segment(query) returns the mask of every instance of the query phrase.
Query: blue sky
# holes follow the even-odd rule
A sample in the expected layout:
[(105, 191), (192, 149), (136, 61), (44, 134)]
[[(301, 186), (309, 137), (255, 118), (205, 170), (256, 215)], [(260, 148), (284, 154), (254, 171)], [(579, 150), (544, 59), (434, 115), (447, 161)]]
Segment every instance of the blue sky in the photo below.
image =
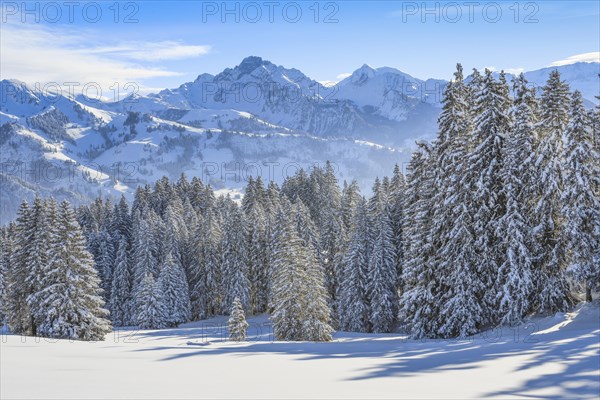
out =
[[(30, 12), (24, 15), (21, 1), (2, 3), (0, 70), (3, 78), (16, 78), (30, 82), (97, 81), (104, 86), (114, 82), (134, 81), (147, 90), (153, 88), (176, 87), (204, 72), (215, 73), (238, 64), (246, 56), (257, 55), (281, 65), (298, 68), (312, 78), (321, 81), (337, 81), (365, 63), (374, 67), (391, 66), (420, 78), (450, 78), (457, 61), (467, 67), (506, 69), (511, 71), (530, 70), (576, 60), (597, 61), (600, 48), (600, 6), (598, 1), (516, 1), (505, 2), (480, 1), (470, 7), (466, 2), (425, 2), (379, 1), (299, 2), (273, 1), (272, 16), (267, 1), (225, 3), (230, 13), (224, 15), (223, 2), (120, 2), (118, 16), (113, 1), (100, 3), (101, 16), (96, 17), (95, 3), (81, 2), (78, 8), (70, 9), (62, 2), (57, 2), (59, 9), (46, 3), (29, 3), (25, 6)], [(302, 15), (297, 15), (298, 5)]]

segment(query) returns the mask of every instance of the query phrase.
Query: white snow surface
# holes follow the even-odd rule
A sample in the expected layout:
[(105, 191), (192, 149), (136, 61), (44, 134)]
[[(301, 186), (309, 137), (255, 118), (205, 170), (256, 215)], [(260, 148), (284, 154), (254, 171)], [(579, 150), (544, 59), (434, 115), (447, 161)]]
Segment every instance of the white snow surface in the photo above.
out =
[(89, 343), (3, 335), (0, 346), (0, 398), (49, 398), (72, 399), (101, 398), (282, 398), (342, 398), (346, 399), (381, 398), (534, 398), (597, 399), (600, 393), (600, 302), (579, 307), (572, 312), (545, 318), (536, 318), (518, 327), (497, 329), (467, 340), (409, 340), (402, 334), (365, 334), (338, 332), (331, 343), (273, 342), (267, 315), (249, 318), (248, 342), (235, 343), (227, 341), (226, 316), (183, 325), (174, 329), (147, 331), (124, 329), (109, 334), (104, 342)]

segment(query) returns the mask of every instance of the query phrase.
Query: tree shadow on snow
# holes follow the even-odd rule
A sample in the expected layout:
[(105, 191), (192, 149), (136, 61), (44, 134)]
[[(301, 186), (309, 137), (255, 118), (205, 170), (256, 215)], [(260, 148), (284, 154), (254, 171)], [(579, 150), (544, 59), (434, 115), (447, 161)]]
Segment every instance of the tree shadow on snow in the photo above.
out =
[[(226, 333), (221, 326), (205, 326), (175, 329), (169, 336), (193, 341), (184, 346), (158, 346), (134, 350), (139, 351), (167, 351), (174, 353), (159, 360), (168, 361), (199, 356), (228, 354), (238, 356), (259, 357), (263, 354), (277, 354), (297, 356), (298, 361), (333, 359), (373, 358), (383, 360), (376, 365), (356, 371), (357, 375), (346, 380), (360, 380), (390, 377), (408, 377), (428, 373), (452, 370), (473, 370), (487, 368), (483, 364), (487, 361), (519, 356), (528, 356), (528, 360), (511, 371), (516, 372), (532, 368), (541, 368), (535, 377), (510, 389), (482, 394), (486, 396), (512, 397), (516, 396), (541, 398), (538, 392), (533, 396), (532, 391), (546, 390), (554, 395), (544, 398), (597, 398), (600, 394), (600, 330), (571, 331), (567, 337), (560, 328), (516, 339), (513, 332), (506, 331), (494, 338), (484, 337), (462, 340), (404, 340), (396, 335), (372, 335), (367, 339), (356, 334), (337, 333), (334, 342), (324, 343), (298, 342), (272, 342), (272, 334), (258, 329), (254, 334), (250, 334), (247, 342), (220, 344), (218, 348), (210, 344), (226, 341)], [(149, 337), (165, 336), (165, 331), (152, 331), (137, 334)]]

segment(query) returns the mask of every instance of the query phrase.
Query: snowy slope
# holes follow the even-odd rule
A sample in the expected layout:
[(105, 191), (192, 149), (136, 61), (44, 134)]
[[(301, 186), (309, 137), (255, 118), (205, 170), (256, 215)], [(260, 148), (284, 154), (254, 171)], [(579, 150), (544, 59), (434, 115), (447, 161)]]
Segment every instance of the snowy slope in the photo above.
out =
[(228, 342), (224, 316), (188, 324), (175, 329), (152, 331), (123, 330), (107, 335), (106, 341), (96, 343), (3, 336), (0, 345), (0, 398), (53, 398), (74, 399), (97, 398), (341, 398), (350, 399), (381, 398), (502, 398), (595, 399), (600, 392), (600, 308), (598, 302), (581, 306), (573, 312), (530, 321), (518, 327), (498, 329), (467, 340), (416, 341), (407, 339), (401, 334), (362, 334), (337, 332), (332, 343), (274, 342), (267, 316), (250, 318), (249, 341), (240, 343)]

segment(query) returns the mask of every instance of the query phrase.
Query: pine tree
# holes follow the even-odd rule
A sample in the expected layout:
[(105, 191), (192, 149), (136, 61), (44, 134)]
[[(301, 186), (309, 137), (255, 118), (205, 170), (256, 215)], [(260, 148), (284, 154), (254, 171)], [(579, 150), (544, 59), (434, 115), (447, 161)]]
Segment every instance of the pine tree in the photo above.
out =
[(133, 305), (132, 302), (132, 279), (127, 254), (127, 242), (125, 237), (121, 237), (118, 247), (111, 290), (111, 296), (109, 306), (111, 319), (114, 326), (125, 326), (132, 322), (131, 314)]
[(180, 263), (169, 253), (162, 267), (157, 284), (161, 291), (162, 295), (162, 301), (164, 305), (165, 319), (166, 325), (172, 327), (188, 321), (190, 317), (190, 301), (188, 284), (186, 279), (184, 270)]
[(246, 236), (246, 227), (242, 212), (237, 205), (228, 199), (226, 207), (227, 208), (223, 223), (223, 233), (221, 245), (222, 257), (222, 285), (224, 290), (223, 295), (223, 307), (221, 312), (224, 313), (230, 312), (226, 304), (233, 304), (233, 300), (238, 297), (245, 309), (248, 309), (250, 302), (249, 294), (250, 284), (248, 277), (245, 240)]
[(393, 241), (395, 252), (396, 275), (398, 279), (396, 284), (398, 291), (401, 287), (402, 264), (404, 243), (403, 226), (403, 216), (405, 188), (405, 180), (399, 166), (396, 164), (393, 171), (393, 175), (390, 186), (389, 200), (390, 204), (390, 213), (393, 235)]
[(229, 339), (233, 341), (245, 341), (247, 332), (248, 324), (246, 321), (243, 307), (240, 299), (236, 297), (232, 305), (228, 322)]
[(134, 292), (147, 274), (152, 274), (155, 278), (158, 274), (158, 245), (156, 240), (155, 231), (153, 224), (154, 218), (150, 218), (152, 211), (149, 211), (145, 216), (139, 215), (135, 218), (135, 225), (136, 229), (134, 234), (133, 243), (133, 256)]
[(540, 141), (537, 154), (536, 167), (539, 172), (539, 179), (536, 186), (536, 195), (537, 203), (534, 207), (534, 232), (536, 236), (536, 241), (539, 245), (540, 254), (534, 266), (534, 281), (536, 285), (533, 296), (533, 310), (538, 312), (551, 313), (566, 309), (571, 303), (565, 272), (566, 256), (563, 240), (563, 219), (561, 207), (561, 201), (564, 183), (563, 179), (562, 162), (564, 152), (562, 138), (568, 123), (569, 115), (569, 86), (561, 80), (559, 72), (555, 70), (551, 72), (541, 97), (540, 118), (538, 125), (540, 132)]
[(290, 205), (286, 202), (282, 202), (282, 206), (277, 212), (277, 217), (281, 224), (281, 228), (276, 232), (274, 239), (272, 299), (274, 311), (271, 316), (274, 326), (275, 337), (279, 340), (302, 340), (325, 341), (331, 340), (332, 329), (329, 324), (330, 312), (327, 301), (327, 294), (324, 284), (324, 278), (313, 251), (299, 238), (293, 221), (287, 215)]
[[(430, 320), (415, 321), (415, 336), (449, 337), (470, 334), (476, 329), (473, 318), (481, 315), (481, 306), (474, 294), (483, 290), (476, 277), (475, 240), (473, 229), (472, 189), (464, 178), (470, 166), (467, 160), (469, 154), (470, 140), (469, 133), (473, 130), (474, 103), (469, 98), (485, 89), (485, 83), (476, 70), (469, 86), (463, 82), (462, 66), (458, 64), (454, 79), (445, 89), (444, 106), (438, 121), (439, 131), (434, 150), (432, 177), (435, 193), (431, 201), (432, 215), (430, 238), (432, 245), (432, 256), (418, 279), (425, 280), (426, 284), (421, 295), (427, 296), (429, 305), (422, 308)], [(431, 304), (431, 298), (437, 298), (436, 304)], [(419, 318), (425, 319), (424, 315)]]
[(25, 201), (21, 206), (15, 233), (15, 248), (12, 253), (8, 274), (7, 290), (8, 294), (7, 309), (9, 327), (14, 333), (29, 334), (35, 335), (40, 322), (39, 304), (32, 304), (28, 298), (43, 287), (41, 281), (48, 263), (49, 251), (50, 228), (53, 221), (49, 218), (45, 204), (40, 197), (36, 197), (31, 209)]
[(151, 273), (146, 273), (139, 286), (136, 296), (136, 312), (135, 319), (140, 328), (145, 329), (157, 329), (167, 327), (167, 316), (162, 294), (162, 289), (156, 281)]
[(195, 253), (195, 274), (193, 278), (194, 286), (191, 293), (192, 307), (192, 315), (194, 319), (199, 318), (205, 318), (215, 315), (221, 311), (221, 307), (223, 294), (223, 289), (221, 285), (221, 250), (220, 248), (222, 235), (220, 214), (212, 206), (205, 211), (205, 216), (200, 215), (200, 220), (196, 232), (194, 233)]
[(593, 132), (580, 94), (577, 90), (572, 96), (570, 118), (564, 135), (565, 145), (564, 189), (562, 198), (563, 208), (562, 212), (565, 219), (563, 235), (565, 246), (568, 250), (568, 270), (577, 280), (585, 285), (586, 291), (586, 301), (591, 301), (591, 290), (600, 287), (600, 265), (594, 262), (594, 255), (600, 250), (600, 233), (597, 229), (600, 218), (600, 194), (594, 191), (600, 181), (600, 170), (598, 166), (598, 160), (600, 156), (593, 147)]
[(440, 294), (445, 289), (441, 284), (442, 277), (435, 271), (432, 261), (433, 252), (430, 239), (432, 210), (431, 201), (434, 192), (433, 187), (433, 174), (429, 167), (433, 161), (433, 155), (431, 146), (422, 142), (417, 142), (419, 149), (413, 153), (408, 169), (405, 197), (404, 230), (407, 240), (404, 253), (404, 263), (402, 279), (403, 285), (403, 294), (401, 300), (400, 316), (409, 326), (412, 336), (418, 338), (432, 336), (439, 330), (440, 304)]
[(274, 236), (273, 253), (273, 264), (272, 301), (271, 307), (273, 311), (271, 315), (276, 340), (302, 340), (302, 325), (303, 311), (302, 297), (305, 278), (304, 269), (299, 260), (299, 250), (303, 248), (301, 240), (298, 236), (287, 214), (286, 204), (282, 204), (281, 208), (276, 212), (281, 226)]
[(505, 200), (502, 196), (502, 184), (501, 173), (504, 140), (510, 129), (511, 122), (509, 113), (511, 104), (508, 87), (501, 73), (500, 82), (495, 81), (490, 70), (486, 70), (481, 90), (475, 93), (474, 118), (470, 141), (473, 150), (469, 155), (464, 177), (463, 190), (473, 192), (468, 211), (471, 215), (473, 225), (474, 245), (477, 269), (472, 279), (479, 292), (476, 292), (476, 298), (480, 299), (483, 315), (475, 315), (475, 325), (480, 326), (494, 321), (497, 317), (496, 276), (501, 257), (498, 251), (501, 238), (495, 236), (500, 217), (505, 213)]
[(101, 286), (103, 290), (103, 295), (107, 304), (110, 300), (112, 285), (114, 262), (115, 264), (114, 256), (114, 252), (111, 235), (107, 232), (103, 230), (98, 236), (99, 245), (98, 246), (98, 254), (95, 258), (95, 262), (96, 268), (101, 279)]
[(250, 308), (253, 314), (265, 312), (268, 306), (268, 290), (269, 270), (267, 248), (267, 221), (268, 203), (267, 192), (259, 176), (256, 181), (250, 176), (242, 203), (242, 207), (246, 221), (246, 242), (248, 270), (248, 277), (250, 284)]
[(31, 223), (31, 210), (27, 201), (22, 201), (16, 222), (14, 247), (11, 252), (10, 263), (7, 275), (7, 299), (5, 307), (8, 324), (12, 332), (16, 334), (32, 334), (34, 329), (31, 313), (27, 302), (27, 298), (32, 292), (26, 283), (27, 278), (29, 274), (29, 268), (27, 262), (27, 256), (29, 240), (29, 227)]
[(8, 294), (9, 272), (11, 255), (14, 244), (13, 237), (15, 228), (13, 223), (8, 226), (0, 229), (0, 326), (3, 326), (8, 317)]
[(49, 261), (42, 274), (41, 288), (28, 297), (28, 303), (40, 308), (35, 310), (35, 314), (39, 319), (39, 325), (37, 333), (42, 336), (83, 340), (103, 340), (105, 335), (112, 329), (110, 323), (106, 318), (109, 312), (104, 309), (104, 303), (100, 286), (100, 280), (93, 265), (93, 258), (86, 248), (84, 237), (73, 210), (67, 201), (63, 201), (59, 207), (56, 223), (52, 228), (49, 253)]
[(344, 187), (342, 191), (341, 210), (341, 216), (345, 232), (350, 232), (352, 225), (355, 220), (355, 214), (358, 205), (362, 199), (357, 181), (353, 180), (349, 185), (344, 181)]
[(531, 191), (536, 182), (535, 155), (536, 138), (535, 125), (535, 94), (528, 88), (523, 73), (515, 82), (515, 103), (512, 111), (513, 123), (511, 131), (506, 140), (504, 163), (502, 167), (503, 195), (506, 200), (506, 213), (500, 218), (496, 234), (502, 241), (500, 248), (503, 260), (499, 268), (496, 287), (500, 289), (497, 294), (498, 298), (500, 323), (511, 325), (521, 322), (530, 310), (529, 300), (533, 287), (532, 264), (536, 253), (534, 237), (532, 235), (532, 218)]
[(390, 332), (394, 329), (398, 307), (398, 299), (395, 251), (393, 239), (393, 230), (390, 215), (389, 204), (385, 195), (384, 186), (380, 186), (377, 179), (373, 189), (374, 194), (369, 203), (370, 233), (372, 244), (372, 248), (369, 255), (369, 280), (367, 289), (370, 302), (370, 324), (374, 332)]
[(351, 238), (344, 259), (344, 270), (339, 308), (340, 316), (340, 328), (347, 331), (366, 332), (370, 331), (368, 286), (369, 282), (369, 264), (371, 245), (367, 212), (365, 199), (361, 199), (357, 207)]
[(40, 197), (36, 197), (33, 203), (31, 211), (29, 224), (26, 229), (27, 241), (22, 248), (27, 270), (26, 284), (29, 295), (27, 300), (32, 318), (31, 332), (34, 336), (43, 316), (40, 312), (42, 308), (40, 304), (33, 304), (30, 298), (31, 294), (38, 292), (42, 289), (42, 280), (46, 271), (46, 267), (49, 262), (49, 249), (50, 237), (56, 210), (53, 203), (52, 216), (48, 214), (47, 206)]

